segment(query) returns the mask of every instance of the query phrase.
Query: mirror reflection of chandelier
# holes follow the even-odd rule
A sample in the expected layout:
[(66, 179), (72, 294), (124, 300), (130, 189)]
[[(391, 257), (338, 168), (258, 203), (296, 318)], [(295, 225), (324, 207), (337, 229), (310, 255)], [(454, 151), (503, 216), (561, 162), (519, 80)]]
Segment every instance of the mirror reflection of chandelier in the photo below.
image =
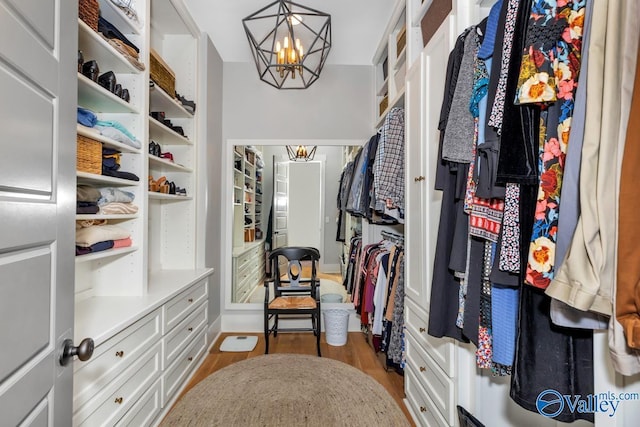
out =
[(331, 47), (331, 15), (285, 0), (279, 0), (272, 3), (243, 19), (243, 24), (261, 80), (279, 89), (303, 89), (308, 87), (318, 79)]
[(317, 146), (313, 146), (311, 150), (308, 150), (306, 146), (302, 145), (298, 145), (295, 149), (293, 146), (285, 146), (290, 160), (293, 161), (309, 161), (313, 160), (316, 152)]

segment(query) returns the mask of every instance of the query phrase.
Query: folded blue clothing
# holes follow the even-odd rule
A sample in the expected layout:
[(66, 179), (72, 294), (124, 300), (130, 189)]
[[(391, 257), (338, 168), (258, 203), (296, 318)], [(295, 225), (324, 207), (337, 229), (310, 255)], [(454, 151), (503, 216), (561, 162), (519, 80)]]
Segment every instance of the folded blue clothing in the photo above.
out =
[(96, 114), (90, 110), (79, 107), (77, 109), (77, 122), (85, 126), (90, 127), (94, 127), (98, 120)]
[(135, 136), (128, 131), (122, 124), (116, 121), (110, 121), (98, 120), (95, 124), (96, 126), (111, 127), (118, 129), (128, 137), (133, 140), (137, 140)]
[(94, 127), (99, 130), (101, 135), (105, 136), (119, 142), (129, 146), (137, 149), (141, 148), (141, 143), (137, 140), (133, 140), (130, 138), (120, 130), (114, 127), (107, 127), (98, 125)]
[(135, 195), (134, 193), (122, 190), (117, 188), (111, 187), (107, 187), (105, 188), (100, 188), (101, 197), (97, 202), (99, 206), (109, 203), (115, 202), (126, 203), (130, 203), (134, 201)]

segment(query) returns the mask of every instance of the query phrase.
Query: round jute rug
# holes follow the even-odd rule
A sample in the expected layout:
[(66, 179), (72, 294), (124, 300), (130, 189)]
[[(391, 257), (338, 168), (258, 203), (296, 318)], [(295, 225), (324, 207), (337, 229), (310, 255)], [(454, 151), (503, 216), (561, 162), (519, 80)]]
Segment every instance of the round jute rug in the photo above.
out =
[(375, 380), (356, 368), (341, 362), (322, 357), (291, 354), (273, 354), (251, 358), (228, 366), (212, 374), (192, 388), (174, 407), (162, 423), (160, 427), (179, 426), (319, 426), (325, 427), (342, 426), (409, 426), (407, 418), (389, 393)]

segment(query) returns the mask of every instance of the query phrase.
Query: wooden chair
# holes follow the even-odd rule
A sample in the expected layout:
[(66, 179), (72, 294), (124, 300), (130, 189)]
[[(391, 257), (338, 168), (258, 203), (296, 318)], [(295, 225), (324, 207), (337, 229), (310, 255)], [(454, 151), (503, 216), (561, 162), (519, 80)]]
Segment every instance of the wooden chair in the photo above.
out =
[[(320, 282), (317, 278), (317, 265), (321, 255), (317, 249), (308, 247), (284, 247), (273, 250), (269, 256), (272, 277), (265, 280), (264, 319), (265, 347), (265, 354), (269, 353), (269, 336), (273, 333), (274, 339), (279, 332), (287, 331), (291, 332), (312, 331), (316, 337), (318, 356), (321, 356), (320, 345), (321, 326), (320, 319)], [(309, 317), (311, 321), (311, 328), (285, 328), (278, 326), (281, 315), (285, 317)], [(302, 278), (302, 262), (311, 262), (311, 277)], [(269, 294), (273, 290), (273, 295)], [(281, 263), (282, 258), (285, 262)]]

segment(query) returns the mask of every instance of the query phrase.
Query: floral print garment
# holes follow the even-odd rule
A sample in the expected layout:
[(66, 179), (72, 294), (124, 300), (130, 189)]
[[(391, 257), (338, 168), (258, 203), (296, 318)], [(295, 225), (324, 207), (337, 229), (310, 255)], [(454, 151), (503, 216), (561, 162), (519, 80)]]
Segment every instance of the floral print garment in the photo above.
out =
[(516, 98), (516, 104), (535, 103), (541, 104), (543, 109), (541, 116), (539, 162), (540, 180), (534, 226), (529, 251), (525, 283), (544, 289), (549, 285), (554, 276), (555, 247), (564, 164), (574, 105), (574, 96), (577, 86), (581, 55), (581, 46), (586, 0), (535, 0), (532, 5), (527, 33), (527, 47), (523, 54)]

